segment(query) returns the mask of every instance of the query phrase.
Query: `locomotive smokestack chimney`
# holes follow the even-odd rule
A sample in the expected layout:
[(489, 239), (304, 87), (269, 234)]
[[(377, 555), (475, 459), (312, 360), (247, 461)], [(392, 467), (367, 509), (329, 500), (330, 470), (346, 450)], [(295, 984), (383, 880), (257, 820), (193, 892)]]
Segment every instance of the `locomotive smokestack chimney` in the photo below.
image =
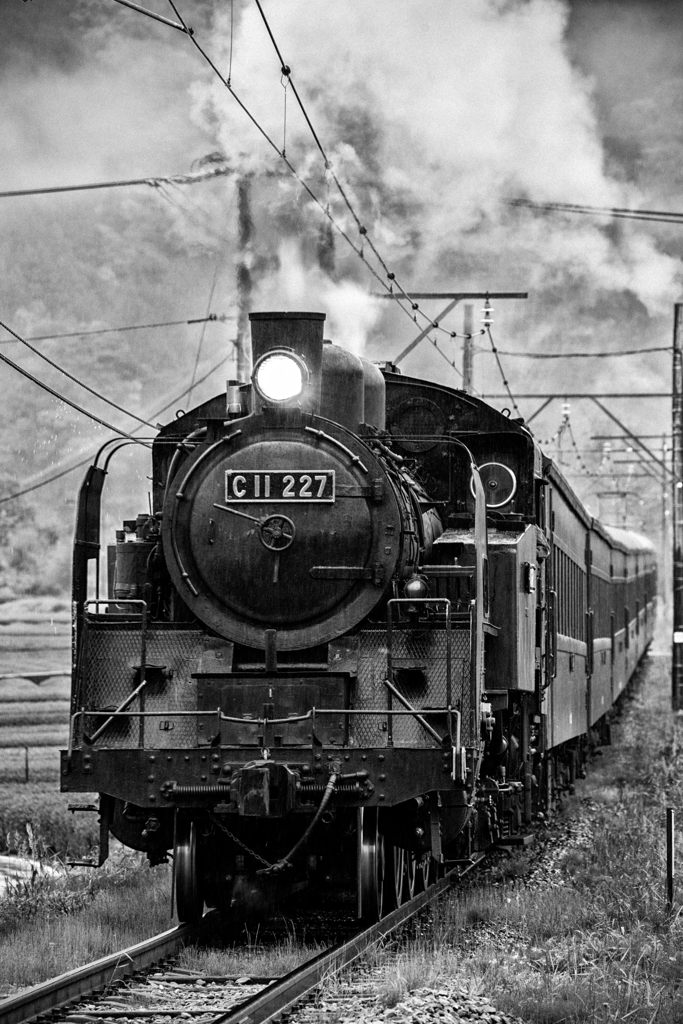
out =
[(250, 314), (253, 364), (254, 368), (264, 355), (275, 350), (290, 350), (303, 361), (308, 372), (308, 379), (302, 399), (302, 405), (308, 412), (320, 413), (323, 341), (324, 322), (327, 315), (317, 312), (255, 312)]

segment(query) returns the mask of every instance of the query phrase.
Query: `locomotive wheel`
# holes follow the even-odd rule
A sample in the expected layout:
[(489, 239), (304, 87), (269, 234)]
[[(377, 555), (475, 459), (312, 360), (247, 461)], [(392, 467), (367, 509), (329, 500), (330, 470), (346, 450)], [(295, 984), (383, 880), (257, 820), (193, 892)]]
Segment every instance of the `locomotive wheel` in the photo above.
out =
[(201, 919), (203, 911), (203, 897), (201, 891), (198, 868), (198, 852), (197, 827), (194, 821), (186, 819), (179, 819), (176, 828), (176, 840), (174, 854), (175, 891), (178, 920), (183, 923), (196, 923)]
[(407, 887), (410, 898), (422, 892), (437, 879), (432, 870), (433, 859), (428, 855), (424, 855), (418, 856), (414, 853), (407, 852)]
[(359, 808), (358, 813), (357, 838), (358, 850), (358, 879), (359, 917), (370, 923), (376, 922), (383, 916), (384, 908), (385, 877), (385, 854), (384, 837), (379, 831), (379, 814), (377, 808)]
[(418, 874), (419, 862), (416, 856), (413, 852), (409, 851), (407, 855), (407, 880), (408, 898), (412, 899), (417, 894), (421, 891), (418, 882)]
[(419, 893), (423, 893), (429, 884), (429, 861), (431, 858), (427, 857), (423, 854), (419, 857), (414, 853), (408, 853), (408, 868), (407, 873), (409, 898), (411, 899)]
[(409, 856), (404, 848), (385, 844), (385, 863), (386, 867), (384, 883), (384, 903), (383, 908), (385, 913), (401, 906), (408, 898), (407, 860)]

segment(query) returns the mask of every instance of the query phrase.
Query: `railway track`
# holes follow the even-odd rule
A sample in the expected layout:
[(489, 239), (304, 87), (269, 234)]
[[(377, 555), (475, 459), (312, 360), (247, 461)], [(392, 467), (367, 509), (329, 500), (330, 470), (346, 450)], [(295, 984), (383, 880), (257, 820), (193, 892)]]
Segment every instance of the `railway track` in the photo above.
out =
[(193, 938), (197, 930), (187, 925), (179, 925), (154, 937), (30, 988), (23, 992), (0, 1001), (0, 1024), (21, 1024), (68, 1005), (72, 1002), (125, 978), (172, 955)]
[[(156, 1017), (179, 1018), (201, 1024), (262, 1024), (288, 1009), (318, 985), (324, 977), (352, 963), (370, 946), (400, 927), (427, 905), (433, 902), (466, 872), (455, 868), (424, 891), (374, 924), (333, 945), (283, 977), (275, 978), (236, 978), (214, 977), (162, 968), (155, 972), (149, 970), (195, 939), (198, 929), (187, 925), (176, 927), (144, 942), (80, 968), (0, 1002), (0, 1024), (21, 1024), (50, 1016), (60, 1009), (59, 1018), (72, 1024), (86, 1024), (90, 1021), (120, 1023), (122, 1019), (147, 1023)], [(71, 1004), (145, 970), (145, 980), (122, 992), (107, 993), (85, 1005), (63, 1010)]]

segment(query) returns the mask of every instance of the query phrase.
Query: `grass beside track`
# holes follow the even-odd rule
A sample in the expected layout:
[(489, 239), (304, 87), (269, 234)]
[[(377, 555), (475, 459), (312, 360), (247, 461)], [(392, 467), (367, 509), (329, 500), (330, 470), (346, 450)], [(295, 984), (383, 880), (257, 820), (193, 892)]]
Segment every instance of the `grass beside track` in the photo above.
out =
[[(99, 840), (99, 827), (96, 813), (82, 813), (72, 814), (68, 809), (68, 803), (86, 803), (98, 800), (96, 794), (75, 794), (59, 793), (57, 782), (41, 783), (30, 782), (26, 784), (0, 784), (0, 853), (20, 853), (32, 857), (31, 845), (35, 843), (37, 847), (35, 852), (39, 858), (56, 856), (63, 861), (89, 858), (97, 848)], [(28, 823), (31, 827), (33, 840), (25, 830)]]
[(25, 882), (12, 883), (0, 901), (0, 995), (8, 995), (146, 939), (178, 923), (170, 914), (171, 871), (168, 865), (149, 869), (143, 856), (115, 847), (111, 859), (100, 869), (53, 877), (40, 874)]
[[(679, 1024), (683, 1019), (683, 891), (680, 887), (672, 915), (667, 909), (665, 878), (665, 807), (674, 806), (680, 830), (683, 820), (683, 724), (670, 710), (670, 663), (666, 657), (651, 657), (643, 665), (640, 684), (613, 730), (613, 745), (593, 760), (588, 779), (577, 785), (577, 793), (567, 801), (562, 815), (548, 826), (546, 846), (551, 855), (549, 866), (539, 866), (533, 852), (514, 855), (487, 874), (487, 878), (453, 897), (435, 913), (429, 926), (397, 950), (374, 951), (374, 964), (384, 966), (381, 994), (384, 1005), (393, 1006), (421, 987), (457, 981), (475, 994), (484, 994), (501, 1010), (520, 1017), (528, 1024)], [(676, 850), (680, 859), (683, 849), (680, 831)]]
[(187, 970), (201, 972), (216, 976), (229, 976), (250, 975), (256, 977), (276, 977), (287, 974), (309, 959), (323, 951), (323, 946), (302, 943), (293, 932), (289, 935), (276, 943), (262, 943), (257, 935), (244, 947), (236, 947), (225, 949), (202, 949), (195, 946), (186, 947), (179, 955), (178, 966)]
[[(167, 864), (150, 870), (143, 855), (125, 850), (113, 841), (111, 859), (100, 869), (63, 870), (65, 861), (90, 857), (97, 851), (98, 833), (97, 814), (71, 814), (66, 807), (73, 795), (59, 793), (55, 782), (46, 784), (0, 785), (0, 853), (12, 853), (27, 857), (48, 870), (38, 870), (31, 879), (10, 883), (0, 895), (0, 995), (8, 995), (147, 938), (175, 924), (170, 915), (171, 869)], [(78, 798), (83, 803), (94, 797), (79, 793)]]

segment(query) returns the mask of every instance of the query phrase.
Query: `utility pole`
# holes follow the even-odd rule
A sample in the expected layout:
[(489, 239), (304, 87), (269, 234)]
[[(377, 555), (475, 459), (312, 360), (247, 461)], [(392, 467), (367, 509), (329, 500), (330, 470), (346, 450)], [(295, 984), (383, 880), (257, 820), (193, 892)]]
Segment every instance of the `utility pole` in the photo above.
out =
[[(434, 320), (430, 320), (425, 328), (391, 361), (396, 364), (400, 363), (450, 312), (460, 301), (471, 299), (528, 299), (528, 292), (445, 292), (433, 293), (410, 291), (410, 300), (432, 300), (448, 298), (449, 302), (437, 315)], [(393, 292), (379, 293), (372, 296), (377, 298), (398, 300), (402, 298), (402, 294)]]
[(474, 354), (473, 343), (473, 306), (470, 304), (465, 304), (463, 321), (464, 325), (463, 360), (463, 390), (468, 394), (472, 394), (473, 388), (473, 358)]
[(249, 318), (252, 287), (252, 279), (251, 275), (253, 224), (251, 209), (251, 178), (245, 175), (238, 179), (237, 186), (238, 220), (238, 246), (237, 277), (238, 311), (236, 347), (236, 377), (241, 382), (249, 381), (251, 366), (249, 328)]
[[(668, 501), (668, 482), (665, 474), (662, 479), (661, 490), (661, 578), (659, 588), (662, 604), (666, 604), (669, 594), (669, 578), (668, 565), (669, 561), (668, 540), (668, 526), (667, 521), (669, 516)], [(668, 450), (668, 443), (667, 434), (662, 434), (662, 462), (666, 465)]]
[(672, 706), (675, 711), (683, 709), (683, 303), (676, 303), (674, 308), (673, 356), (672, 379), (672, 459), (673, 481), (672, 515), (673, 529), (673, 634), (672, 657)]

